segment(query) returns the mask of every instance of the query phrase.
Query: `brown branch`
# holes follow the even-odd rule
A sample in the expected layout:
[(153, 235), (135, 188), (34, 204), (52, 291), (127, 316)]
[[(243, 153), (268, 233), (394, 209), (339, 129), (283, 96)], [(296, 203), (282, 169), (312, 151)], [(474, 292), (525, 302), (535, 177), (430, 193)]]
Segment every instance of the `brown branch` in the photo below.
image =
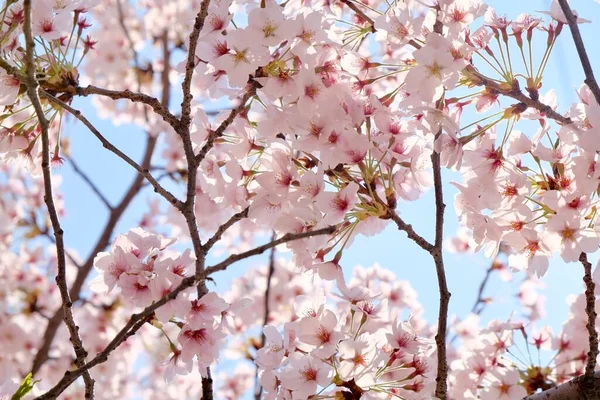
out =
[[(477, 298), (470, 312), (480, 316), (484, 308), (487, 300), (483, 297), (483, 293), (491, 275), (494, 270), (494, 264), (497, 260), (494, 260), (491, 266), (487, 269), (484, 277), (480, 284), (478, 291)], [(449, 342), (452, 343), (459, 337), (459, 333), (455, 332), (453, 336), (450, 338)], [(480, 304), (483, 306), (478, 309), (477, 308)]]
[(482, 74), (471, 65), (469, 65), (464, 70), (467, 74), (472, 76), (473, 80), (472, 81), (478, 86), (484, 86), (491, 90), (512, 98), (516, 100), (530, 108), (536, 109), (550, 118), (565, 125), (573, 123), (571, 119), (562, 115), (554, 110), (549, 106), (543, 103), (538, 100), (534, 100), (523, 93), (520, 89), (517, 80), (513, 80), (513, 87), (511, 88), (502, 87), (496, 82)]
[[(484, 86), (491, 90), (519, 101), (529, 108), (536, 109), (550, 118), (555, 120), (565, 125), (573, 123), (570, 117), (566, 117), (552, 109), (552, 108), (536, 99), (535, 100), (527, 96), (521, 91), (517, 80), (514, 80), (512, 88), (501, 87), (498, 83), (482, 74), (472, 65), (468, 65), (464, 70), (468, 75), (472, 75), (472, 82), (478, 86)], [(419, 50), (422, 46), (413, 40), (409, 40), (409, 44)]]
[[(600, 398), (600, 393), (596, 393), (594, 397), (586, 397), (584, 390), (584, 384), (585, 376), (581, 375), (567, 382), (544, 391), (524, 397), (522, 400), (561, 400), (588, 399), (595, 399)], [(600, 371), (598, 371), (593, 374), (594, 385), (600, 386)]]
[[(182, 87), (181, 117), (175, 130), (182, 140), (188, 171), (186, 197), (185, 203), (181, 211), (186, 221), (196, 258), (195, 267), (195, 278), (199, 283), (197, 290), (198, 299), (202, 297), (208, 292), (203, 276), (207, 251), (202, 245), (199, 234), (195, 212), (196, 182), (199, 163), (196, 159), (191, 138), (191, 103), (193, 99), (191, 92), (191, 86), (193, 74), (195, 67), (197, 44), (207, 16), (210, 0), (203, 0), (196, 16), (192, 30), (189, 37), (185, 72)], [(202, 400), (213, 400), (213, 382), (210, 369), (208, 366), (202, 378)]]
[(63, 377), (52, 389), (40, 396), (36, 397), (36, 400), (45, 400), (56, 399), (61, 393), (81, 376), (95, 366), (106, 361), (111, 353), (120, 345), (133, 335), (147, 322), (153, 318), (152, 312), (147, 315), (143, 313), (133, 315), (128, 323), (113, 339), (101, 353), (97, 354), (95, 358), (81, 367), (73, 371), (66, 371)]
[(223, 233), (229, 229), (233, 225), (243, 219), (248, 217), (249, 206), (240, 212), (233, 215), (229, 220), (219, 227), (215, 233), (202, 247), (205, 252), (208, 252), (221, 237)]
[(567, 20), (580, 60), (586, 78), (584, 81), (588, 87), (589, 87), (595, 98), (597, 103), (600, 104), (600, 88), (594, 76), (593, 70), (584, 45), (577, 23), (577, 18), (572, 11), (567, 1), (568, 0), (558, 0), (561, 8)]
[(315, 236), (320, 235), (331, 234), (336, 231), (336, 226), (329, 226), (329, 227), (298, 233), (288, 233), (277, 239), (268, 243), (242, 253), (232, 255), (216, 265), (206, 268), (204, 275), (209, 276), (216, 272), (225, 270), (230, 265), (238, 261), (249, 257), (255, 255), (261, 254), (265, 251), (280, 244), (292, 241)]
[(108, 209), (108, 210), (112, 210), (113, 208), (111, 204), (91, 179), (84, 171), (80, 169), (78, 165), (72, 157), (65, 157), (69, 162), (75, 173), (80, 176), (80, 177), (90, 188), (98, 197), (101, 201)]
[(420, 247), (424, 250), (430, 253), (434, 250), (434, 246), (421, 236), (413, 229), (412, 225), (408, 224), (393, 210), (389, 209), (388, 213), (390, 218), (395, 222), (399, 230), (406, 232), (408, 237)]
[(421, 49), (423, 47), (420, 44), (415, 41), (416, 40), (410, 39), (412, 40), (409, 40), (408, 44), (412, 46), (417, 49)]
[(358, 8), (351, 0), (339, 0), (346, 5), (353, 11), (362, 19), (370, 24), (370, 29), (372, 33), (373, 33), (377, 32), (374, 26), (374, 20), (366, 15), (363, 11)]
[(200, 164), (214, 145), (216, 139), (221, 137), (226, 129), (231, 125), (237, 115), (241, 113), (245, 108), (246, 102), (256, 94), (256, 91), (259, 86), (258, 82), (252, 81), (249, 88), (242, 98), (239, 105), (230, 111), (228, 116), (219, 126), (214, 132), (210, 133), (205, 144), (195, 157), (196, 166)]
[[(434, 151), (431, 156), (433, 167), (435, 197), (436, 219), (434, 248), (430, 253), (434, 260), (438, 280), (440, 297), (440, 305), (438, 321), (438, 331), (435, 338), (438, 353), (437, 358), (436, 397), (442, 399), (446, 399), (447, 386), (448, 366), (446, 358), (446, 348), (447, 324), (449, 302), (451, 294), (448, 289), (443, 258), (443, 234), (444, 214), (445, 206), (443, 198), (443, 189), (441, 175), (440, 154)], [(441, 128), (436, 135), (436, 140), (441, 133)]]
[[(50, 165), (49, 123), (46, 117), (38, 94), (39, 84), (36, 78), (36, 67), (34, 59), (35, 45), (31, 29), (31, 0), (24, 0), (24, 21), (23, 28), (26, 44), (26, 79), (27, 94), (36, 114), (41, 133), (42, 147), (42, 164), (44, 191), (44, 199), (50, 219), (56, 242), (57, 270), (56, 283), (60, 292), (63, 314), (63, 320), (69, 332), (70, 340), (76, 357), (75, 362), (76, 366), (80, 367), (84, 365), (88, 354), (83, 345), (79, 332), (79, 328), (74, 319), (72, 311), (72, 303), (67, 284), (66, 273), (66, 259), (63, 232), (53, 198), (52, 181)], [(85, 384), (85, 399), (94, 399), (94, 381), (88, 371), (83, 376)]]
[(595, 294), (595, 284), (592, 275), (592, 264), (588, 261), (586, 252), (581, 252), (579, 259), (584, 268), (584, 275), (583, 279), (585, 286), (585, 293), (586, 305), (585, 309), (588, 319), (586, 326), (588, 331), (589, 349), (585, 370), (583, 383), (585, 391), (591, 396), (596, 392), (600, 392), (600, 386), (595, 387), (594, 372), (596, 365), (599, 352), (598, 345), (598, 333), (595, 326), (597, 315), (595, 308), (596, 297)]
[(4, 59), (0, 58), (0, 67), (5, 70), (16, 78), (21, 82), (25, 82), (27, 81), (27, 77), (21, 73), (19, 69), (16, 67), (10, 64), (6, 61)]
[(483, 296), (483, 293), (491, 275), (494, 270), (494, 264), (497, 260), (494, 260), (491, 266), (487, 269), (484, 277), (480, 284), (478, 291), (477, 298), (470, 312), (479, 315), (483, 311), (483, 307), (478, 309), (476, 308), (481, 304), (486, 305), (486, 300)]
[[(56, 238), (51, 234), (47, 228), (43, 228), (45, 229), (40, 229), (40, 233), (44, 236), (54, 244), (56, 244)], [(79, 262), (77, 258), (76, 258), (65, 249), (65, 253), (66, 257), (70, 260), (72, 264), (78, 268), (80, 268)], [(50, 317), (46, 319), (51, 319)]]
[(147, 168), (141, 166), (106, 139), (84, 115), (78, 110), (77, 110), (46, 92), (42, 92), (43, 96), (52, 102), (60, 106), (64, 109), (69, 112), (86, 126), (102, 144), (106, 149), (112, 152), (131, 166), (142, 176), (152, 184), (154, 191), (162, 196), (170, 203), (177, 208), (181, 208), (183, 205), (181, 201), (177, 199), (174, 195), (163, 187), (152, 175)]
[(184, 79), (182, 83), (182, 91), (183, 99), (181, 105), (181, 117), (180, 121), (181, 125), (189, 130), (189, 126), (191, 122), (191, 103), (193, 99), (193, 95), (191, 93), (191, 85), (193, 73), (196, 65), (196, 50), (200, 32), (203, 28), (206, 17), (207, 17), (210, 0), (203, 0), (201, 4), (200, 9), (195, 18), (194, 25), (189, 37), (187, 58), (186, 63)]
[[(85, 372), (97, 365), (106, 361), (111, 353), (129, 337), (135, 333), (144, 323), (151, 319), (154, 311), (168, 302), (174, 299), (183, 291), (197, 284), (203, 283), (208, 276), (214, 272), (223, 270), (233, 263), (255, 255), (261, 254), (265, 251), (278, 245), (292, 241), (319, 235), (330, 234), (334, 232), (337, 227), (334, 226), (317, 230), (294, 234), (287, 234), (278, 239), (256, 248), (239, 254), (233, 255), (222, 262), (212, 267), (208, 267), (202, 274), (185, 278), (175, 289), (137, 314), (133, 314), (128, 322), (115, 336), (103, 351), (99, 353), (89, 362), (73, 371), (66, 371), (63, 377), (56, 385), (47, 392), (35, 399), (39, 400), (54, 399), (61, 393)], [(207, 382), (210, 379), (205, 378)]]
[(116, 100), (127, 99), (135, 103), (142, 103), (151, 107), (155, 113), (162, 117), (162, 119), (174, 128), (179, 125), (179, 120), (170, 112), (166, 106), (162, 105), (161, 101), (154, 97), (141, 93), (131, 91), (127, 89), (122, 91), (118, 91), (101, 88), (91, 85), (84, 87), (77, 87), (74, 89), (75, 93), (74, 94), (85, 97), (91, 95), (99, 95)]

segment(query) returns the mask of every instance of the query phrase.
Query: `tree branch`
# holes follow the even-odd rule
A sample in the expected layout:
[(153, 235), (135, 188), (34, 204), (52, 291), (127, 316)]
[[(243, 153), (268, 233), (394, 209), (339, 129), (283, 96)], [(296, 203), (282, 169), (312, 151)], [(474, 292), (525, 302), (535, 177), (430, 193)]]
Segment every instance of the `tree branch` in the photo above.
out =
[(207, 253), (221, 237), (223, 233), (224, 233), (233, 225), (242, 219), (247, 218), (249, 209), (249, 207), (247, 207), (240, 212), (233, 215), (227, 222), (220, 226), (212, 237), (202, 246), (203, 250)]
[(513, 87), (509, 88), (502, 87), (497, 83), (479, 72), (471, 64), (465, 68), (465, 72), (473, 76), (474, 83), (478, 86), (484, 86), (494, 91), (517, 100), (525, 105), (529, 108), (535, 109), (543, 113), (548, 117), (566, 125), (574, 122), (568, 117), (566, 117), (555, 111), (549, 106), (543, 103), (538, 100), (534, 100), (524, 94), (519, 88), (518, 81), (514, 80)]
[[(434, 260), (438, 281), (440, 297), (440, 305), (438, 321), (438, 331), (435, 337), (438, 352), (437, 357), (436, 397), (442, 399), (446, 399), (448, 368), (446, 357), (446, 348), (447, 324), (449, 302), (451, 294), (448, 289), (443, 258), (443, 234), (444, 214), (445, 206), (443, 198), (443, 189), (441, 175), (440, 154), (434, 151), (431, 156), (433, 167), (435, 198), (436, 219), (434, 248), (430, 253)], [(441, 133), (441, 128), (436, 135), (436, 140)]]
[(167, 190), (153, 177), (148, 168), (144, 168), (137, 163), (107, 140), (83, 114), (79, 111), (46, 92), (42, 92), (43, 96), (52, 102), (60, 106), (64, 109), (69, 112), (86, 126), (102, 144), (106, 149), (112, 152), (131, 166), (142, 176), (150, 182), (154, 188), (154, 191), (159, 194), (175, 207), (180, 208), (183, 206), (182, 202), (175, 197), (172, 193)]
[(390, 209), (389, 214), (390, 218), (395, 222), (399, 230), (406, 232), (408, 237), (420, 247), (424, 250), (430, 253), (434, 250), (434, 246), (416, 232), (412, 227), (412, 225), (406, 223), (395, 211)]
[(224, 131), (231, 125), (237, 115), (245, 109), (246, 102), (256, 94), (256, 91), (259, 86), (259, 83), (253, 80), (250, 84), (250, 88), (246, 92), (242, 98), (239, 105), (230, 111), (228, 116), (219, 126), (215, 131), (209, 134), (206, 142), (199, 152), (195, 157), (196, 166), (200, 164), (214, 145), (215, 140), (223, 135)]
[[(31, 24), (31, 0), (24, 0), (23, 6), (24, 12), (24, 21), (23, 28), (26, 44), (26, 72), (27, 78), (25, 82), (28, 96), (36, 114), (41, 133), (42, 147), (42, 164), (44, 191), (44, 199), (48, 212), (56, 241), (57, 261), (57, 270), (56, 283), (60, 291), (64, 321), (69, 333), (71, 343), (76, 356), (75, 363), (77, 367), (84, 366), (87, 354), (79, 333), (79, 328), (74, 320), (72, 309), (72, 303), (67, 285), (66, 272), (66, 262), (63, 232), (53, 198), (50, 164), (49, 123), (46, 117), (38, 95), (39, 84), (36, 78), (36, 68), (34, 60), (35, 43), (33, 38)], [(83, 376), (85, 384), (85, 399), (94, 399), (94, 381), (88, 371)]]
[(77, 87), (74, 89), (76, 95), (86, 97), (90, 95), (99, 95), (116, 100), (127, 99), (135, 103), (142, 103), (151, 107), (155, 113), (162, 117), (162, 119), (174, 128), (178, 126), (179, 121), (173, 114), (169, 112), (168, 108), (162, 105), (160, 101), (156, 98), (142, 93), (133, 92), (129, 90), (117, 91), (105, 89), (90, 85), (83, 87)]
[[(203, 0), (196, 16), (192, 30), (189, 37), (185, 72), (182, 87), (181, 117), (177, 126), (176, 131), (182, 140), (188, 171), (186, 197), (185, 203), (181, 211), (186, 221), (196, 258), (195, 267), (195, 278), (199, 283), (197, 290), (197, 295), (200, 300), (208, 291), (203, 275), (207, 251), (202, 245), (199, 234), (195, 212), (196, 184), (199, 163), (195, 157), (191, 135), (191, 103), (193, 99), (191, 92), (191, 86), (193, 74), (195, 67), (197, 43), (206, 18), (208, 14), (208, 8), (211, 0)], [(208, 366), (202, 376), (202, 400), (213, 400), (213, 382), (210, 369)]]
[(191, 103), (193, 99), (191, 92), (191, 85), (193, 73), (196, 65), (196, 50), (200, 32), (203, 28), (206, 17), (207, 17), (210, 0), (203, 0), (198, 13), (195, 18), (194, 25), (189, 37), (188, 50), (185, 71), (184, 79), (182, 83), (182, 89), (183, 99), (181, 105), (181, 118), (180, 120), (181, 126), (186, 127), (189, 131), (189, 126), (191, 122)]
[(491, 275), (494, 270), (494, 264), (497, 260), (493, 260), (491, 266), (487, 269), (484, 277), (480, 284), (478, 291), (477, 298), (470, 312), (478, 315), (482, 313), (483, 307), (478, 309), (477, 307), (481, 304), (485, 305), (487, 300), (483, 297), (483, 293)]
[(90, 188), (98, 197), (105, 206), (110, 210), (114, 209), (107, 199), (99, 189), (85, 172), (81, 170), (73, 158), (68, 156), (66, 157), (74, 171)]
[(340, 0), (343, 4), (347, 5), (351, 10), (355, 12), (357, 16), (358, 16), (370, 24), (370, 29), (372, 33), (376, 32), (373, 19), (369, 17), (361, 10), (350, 0)]
[(593, 70), (586, 51), (577, 23), (577, 18), (573, 13), (567, 1), (568, 0), (558, 0), (561, 8), (567, 20), (580, 60), (586, 78), (584, 81), (588, 87), (589, 87), (595, 98), (597, 103), (600, 104), (600, 88), (594, 76)]

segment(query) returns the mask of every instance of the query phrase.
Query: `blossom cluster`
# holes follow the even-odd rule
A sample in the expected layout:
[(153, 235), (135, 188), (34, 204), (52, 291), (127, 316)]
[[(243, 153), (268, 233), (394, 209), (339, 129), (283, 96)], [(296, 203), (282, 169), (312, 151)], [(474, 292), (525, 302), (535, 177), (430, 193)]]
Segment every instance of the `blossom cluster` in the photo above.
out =
[[(122, 299), (131, 307), (146, 307), (159, 300), (179, 286), (185, 277), (193, 275), (195, 268), (194, 263), (195, 259), (189, 249), (182, 253), (167, 250), (174, 241), (140, 229), (135, 229), (116, 238), (110, 252), (101, 252), (95, 258), (94, 265), (99, 274), (90, 284), (93, 291), (102, 292), (119, 288)], [(155, 310), (156, 325), (160, 328), (164, 324), (175, 323), (181, 328), (175, 344), (169, 340), (172, 352), (166, 377), (170, 381), (175, 373), (188, 373), (193, 369), (195, 359), (199, 369), (204, 375), (208, 367), (218, 359), (218, 352), (223, 339), (231, 329), (233, 314), (247, 304), (240, 302), (229, 304), (214, 292), (208, 292), (197, 299), (195, 287), (183, 291), (174, 299)]]

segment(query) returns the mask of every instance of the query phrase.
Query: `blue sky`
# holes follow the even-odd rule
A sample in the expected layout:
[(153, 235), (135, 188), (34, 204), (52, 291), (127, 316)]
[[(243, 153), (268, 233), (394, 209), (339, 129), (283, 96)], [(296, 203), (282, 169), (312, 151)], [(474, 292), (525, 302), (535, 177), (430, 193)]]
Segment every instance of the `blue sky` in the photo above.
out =
[[(345, 253), (342, 263), (346, 269), (358, 264), (368, 266), (376, 262), (393, 271), (399, 279), (408, 280), (419, 294), (419, 300), (425, 308), (425, 317), (434, 324), (438, 310), (438, 292), (434, 266), (430, 257), (390, 224), (383, 234), (372, 238), (359, 237)], [(62, 189), (65, 199), (67, 214), (62, 219), (66, 243), (69, 248), (76, 249), (83, 258), (87, 256), (104, 224), (108, 215), (104, 206), (86, 186), (67, 163), (57, 173), (63, 175)], [(111, 153), (105, 150), (83, 125), (68, 123), (64, 129), (70, 139), (73, 157), (104, 192), (111, 203), (117, 204), (136, 172)], [(569, 31), (565, 28), (551, 57), (541, 94), (553, 87), (558, 93), (559, 111), (564, 112), (576, 98), (575, 90), (584, 79)], [(452, 293), (450, 313), (464, 318), (475, 301), (478, 286), (490, 261), (479, 255), (458, 256), (447, 253), (445, 257), (449, 288)], [(566, 264), (555, 257), (544, 279), (547, 317), (542, 321), (558, 329), (567, 316), (566, 295), (582, 292), (582, 267), (578, 264)], [(139, 160), (144, 150), (145, 135), (136, 127), (125, 125), (114, 127), (110, 121), (97, 119), (88, 99), (76, 99), (73, 106), (82, 110), (105, 136), (134, 159)], [(505, 319), (516, 309), (515, 295), (519, 285), (504, 283), (494, 274), (485, 294), (496, 299), (484, 312), (483, 320), (494, 318)], [(424, 237), (432, 239), (434, 222), (433, 193), (429, 192), (416, 203), (399, 203), (399, 213)], [(521, 13), (549, 9), (549, 1), (541, 0), (522, 1), (510, 0), (491, 0), (487, 2), (500, 13), (514, 19)], [(135, 200), (114, 233), (123, 233), (136, 225), (147, 208), (147, 201), (157, 195), (146, 189)], [(226, 272), (216, 275), (217, 290), (226, 291), (230, 281), (241, 274), (250, 265), (265, 263), (266, 257), (257, 257), (232, 267)], [(600, 32), (600, 25), (593, 23), (581, 26), (582, 34), (587, 41), (592, 63), (600, 66), (600, 56), (594, 43)], [(453, 207), (454, 187), (446, 184), (444, 193), (447, 206), (445, 233), (446, 237), (454, 235), (458, 227)], [(593, 21), (600, 18), (600, 5), (591, 0), (571, 0), (572, 6), (584, 17)], [(446, 182), (460, 177), (445, 171), (444, 178)], [(524, 276), (516, 273), (513, 280), (521, 281)], [(172, 101), (174, 108), (179, 106), (179, 101)]]

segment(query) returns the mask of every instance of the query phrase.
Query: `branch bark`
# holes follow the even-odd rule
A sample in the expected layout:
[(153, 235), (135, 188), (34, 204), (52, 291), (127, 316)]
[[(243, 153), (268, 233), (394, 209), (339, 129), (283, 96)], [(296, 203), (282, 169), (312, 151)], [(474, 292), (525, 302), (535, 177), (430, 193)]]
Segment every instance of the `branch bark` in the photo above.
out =
[(78, 110), (77, 110), (53, 96), (45, 92), (41, 92), (43, 96), (72, 114), (75, 118), (82, 122), (96, 137), (106, 149), (112, 152), (131, 166), (153, 186), (155, 192), (159, 194), (175, 207), (179, 209), (183, 207), (183, 203), (175, 197), (172, 193), (167, 190), (153, 177), (148, 168), (144, 168), (107, 140), (83, 114)]
[(91, 95), (99, 95), (116, 100), (127, 99), (135, 103), (141, 103), (150, 106), (155, 113), (162, 117), (163, 120), (173, 127), (175, 127), (179, 124), (179, 120), (173, 114), (169, 112), (168, 108), (161, 103), (161, 101), (154, 97), (141, 93), (133, 92), (129, 90), (117, 91), (96, 87), (96, 86), (89, 85), (85, 87), (78, 87), (74, 88), (74, 94), (84, 97)]
[(181, 118), (180, 120), (181, 126), (189, 128), (189, 124), (191, 123), (191, 103), (193, 99), (191, 92), (191, 85), (193, 73), (196, 63), (196, 49), (200, 33), (204, 25), (205, 20), (208, 14), (208, 8), (210, 4), (210, 0), (203, 0), (198, 13), (195, 18), (194, 25), (189, 37), (187, 57), (185, 71), (184, 79), (182, 83), (182, 90), (183, 98), (181, 106)]
[[(196, 185), (198, 167), (201, 161), (196, 159), (191, 138), (191, 103), (193, 99), (191, 92), (191, 85), (196, 62), (196, 47), (207, 16), (210, 0), (203, 0), (196, 16), (192, 30), (189, 37), (186, 64), (182, 88), (181, 118), (175, 130), (182, 140), (188, 171), (186, 195), (186, 199), (181, 211), (186, 221), (196, 258), (195, 267), (195, 278), (199, 283), (197, 287), (197, 293), (198, 299), (202, 298), (208, 291), (205, 280), (204, 272), (205, 268), (205, 258), (209, 249), (202, 245), (198, 229), (195, 211)], [(213, 382), (210, 369), (208, 366), (202, 375), (202, 400), (213, 400)], [(223, 234), (218, 231), (216, 235)]]
[[(565, 383), (548, 390), (525, 397), (521, 400), (563, 400), (588, 399), (595, 399), (599, 398), (598, 396), (594, 397), (586, 397), (583, 389), (584, 374)], [(600, 371), (594, 373), (593, 377), (594, 383), (596, 386), (600, 385)]]
[(224, 132), (232, 123), (237, 115), (241, 113), (245, 108), (246, 102), (256, 94), (256, 91), (259, 86), (258, 82), (252, 81), (249, 88), (242, 98), (239, 105), (230, 111), (228, 116), (219, 126), (215, 131), (209, 134), (206, 142), (199, 152), (195, 157), (196, 165), (200, 165), (208, 153), (213, 147), (216, 139), (222, 136)]
[(370, 29), (372, 33), (376, 32), (373, 19), (369, 17), (361, 10), (350, 0), (341, 0), (342, 3), (348, 6), (351, 10), (355, 12), (355, 14), (361, 18), (365, 21), (370, 24)]
[[(444, 216), (445, 206), (443, 198), (443, 188), (441, 176), (440, 154), (434, 151), (431, 156), (433, 167), (435, 198), (436, 219), (434, 248), (430, 253), (434, 260), (439, 287), (440, 301), (440, 306), (438, 318), (438, 330), (435, 338), (437, 349), (437, 368), (436, 387), (435, 396), (441, 399), (446, 399), (447, 387), (448, 366), (446, 356), (446, 347), (447, 325), (449, 302), (451, 294), (448, 289), (443, 258), (443, 236)], [(436, 139), (441, 133), (441, 128), (436, 135)]]
[(470, 65), (465, 68), (465, 72), (473, 75), (474, 80), (478, 86), (484, 86), (496, 92), (516, 100), (530, 108), (536, 109), (550, 118), (564, 125), (574, 123), (569, 117), (566, 117), (555, 111), (549, 106), (543, 103), (538, 100), (534, 100), (524, 94), (520, 89), (518, 85), (518, 81), (514, 81), (514, 86), (510, 88), (501, 87), (498, 83), (494, 81), (477, 71), (473, 66)]

